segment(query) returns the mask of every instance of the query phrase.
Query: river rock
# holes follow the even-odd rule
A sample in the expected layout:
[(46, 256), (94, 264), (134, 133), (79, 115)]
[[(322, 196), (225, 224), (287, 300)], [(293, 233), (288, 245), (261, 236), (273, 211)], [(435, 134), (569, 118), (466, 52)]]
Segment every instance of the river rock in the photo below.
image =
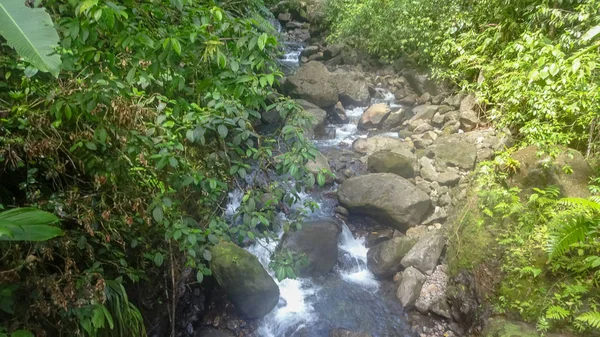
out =
[(340, 100), (344, 105), (361, 106), (367, 105), (370, 99), (369, 87), (363, 75), (361, 73), (338, 70), (332, 74), (332, 81), (337, 90)]
[(462, 93), (460, 93), (450, 96), (449, 96), (442, 102), (455, 108), (459, 108), (462, 101), (466, 96), (466, 95)]
[(374, 275), (380, 277), (390, 277), (402, 269), (401, 260), (409, 250), (413, 247), (416, 242), (414, 239), (404, 236), (405, 237), (396, 237), (378, 244), (370, 249), (367, 254), (367, 266)]
[(477, 149), (475, 145), (466, 141), (461, 139), (460, 136), (445, 136), (437, 138), (432, 149), (437, 164), (443, 167), (450, 166), (455, 166), (465, 170), (472, 170), (475, 166), (477, 155)]
[(308, 57), (319, 52), (319, 47), (317, 46), (306, 46), (302, 51), (300, 55), (306, 57)]
[(462, 129), (465, 131), (470, 131), (476, 128), (480, 122), (479, 118), (476, 112), (472, 110), (467, 110), (469, 111), (461, 112), (460, 114), (460, 118), (459, 120), (461, 124)]
[(221, 242), (211, 248), (212, 258), (210, 262), (210, 268), (215, 278), (220, 286), (226, 293), (235, 306), (236, 310), (245, 317), (251, 319), (261, 318), (273, 309), (279, 300), (279, 289), (277, 285), (260, 263), (257, 258), (245, 250), (230, 242)]
[(426, 279), (425, 275), (424, 275), (418, 270), (412, 267), (407, 267), (402, 273), (400, 279), (400, 283), (396, 295), (402, 305), (406, 309), (411, 308), (415, 303), (419, 296), (422, 286)]
[(437, 263), (442, 253), (445, 243), (445, 239), (443, 235), (437, 231), (434, 231), (422, 236), (402, 260), (402, 264), (405, 268), (414, 267), (426, 274), (431, 274)]
[[(539, 148), (534, 145), (531, 145), (514, 153), (512, 158), (520, 163), (516, 173), (512, 178), (511, 183), (520, 187), (526, 193), (531, 193), (533, 188), (540, 188), (552, 185), (558, 186), (565, 197), (580, 197), (585, 198), (589, 196), (588, 184), (589, 180), (593, 173), (589, 165), (581, 153), (575, 150), (565, 148), (561, 148), (561, 152), (553, 161), (546, 155), (538, 157)], [(573, 172), (569, 175), (562, 170), (566, 166), (570, 167)]]
[(358, 153), (370, 155), (376, 152), (381, 151), (391, 151), (402, 148), (411, 151), (414, 149), (413, 144), (399, 139), (380, 135), (381, 136), (377, 136), (366, 138), (360, 138), (354, 141), (353, 145), (353, 149)]
[(389, 240), (393, 238), (395, 233), (395, 230), (390, 228), (383, 228), (385, 229), (381, 229), (374, 231), (369, 232), (366, 239), (365, 245), (368, 249), (383, 242)]
[(373, 173), (352, 178), (345, 180), (338, 190), (338, 198), (341, 205), (349, 209), (351, 213), (367, 215), (387, 225), (403, 231), (419, 223), (431, 206), (430, 197), (407, 180), (397, 175), (389, 173)]
[(388, 131), (393, 129), (401, 125), (406, 117), (406, 115), (407, 111), (402, 108), (391, 111), (388, 115), (387, 118), (385, 118), (378, 128), (381, 130)]
[[(314, 160), (308, 161), (306, 165), (307, 170), (315, 176), (315, 180), (317, 178), (317, 174), (325, 170), (332, 171), (327, 158), (322, 153), (317, 151), (317, 153)], [(326, 175), (326, 183), (333, 183), (334, 179), (330, 175)]]
[(194, 337), (235, 337), (232, 333), (227, 330), (223, 330), (217, 329), (210, 327), (202, 327), (194, 332)]
[(358, 123), (358, 128), (363, 129), (375, 128), (379, 127), (380, 123), (384, 120), (391, 111), (389, 107), (386, 103), (379, 103), (369, 107), (362, 115)]
[(371, 337), (373, 336), (367, 333), (354, 332), (349, 330), (341, 329), (334, 329), (330, 331), (329, 337)]
[(445, 318), (451, 318), (450, 312), (450, 308), (447, 302), (446, 293), (448, 281), (448, 277), (446, 273), (447, 267), (444, 265), (438, 265), (432, 274), (428, 276), (422, 287), (419, 297), (415, 304), (416, 309), (423, 314), (427, 314), (435, 305), (435, 309), (440, 312), (443, 316), (450, 316)]
[(316, 105), (312, 103), (302, 99), (296, 99), (295, 102), (304, 108), (307, 113), (313, 117), (311, 124), (311, 132), (317, 134), (321, 134), (324, 132), (324, 128), (327, 116), (327, 112)]
[(286, 249), (298, 253), (304, 253), (308, 260), (308, 265), (300, 270), (300, 275), (304, 277), (316, 277), (324, 275), (330, 272), (337, 262), (338, 250), (337, 245), (340, 229), (335, 220), (330, 218), (317, 220), (304, 223), (299, 231), (289, 231), (284, 234), (278, 249)]
[(377, 173), (393, 173), (405, 178), (410, 178), (414, 177), (415, 171), (416, 156), (411, 152), (405, 149), (399, 148), (392, 151), (380, 151), (374, 153), (368, 157), (368, 167), (370, 172)]
[(345, 124), (349, 123), (349, 119), (346, 114), (345, 109), (342, 103), (338, 102), (334, 107), (333, 112), (333, 118), (335, 123), (341, 124)]
[(424, 93), (428, 93), (434, 96), (439, 94), (443, 90), (432, 80), (431, 80), (429, 75), (425, 74), (420, 74), (413, 72), (405, 72), (403, 75), (411, 86), (414, 91), (419, 95), (423, 95)]
[(331, 74), (321, 62), (313, 61), (302, 65), (294, 75), (288, 77), (284, 85), (284, 90), (292, 97), (303, 99), (313, 103), (319, 107), (324, 108), (334, 106), (338, 101), (338, 95), (337, 90), (333, 84)]

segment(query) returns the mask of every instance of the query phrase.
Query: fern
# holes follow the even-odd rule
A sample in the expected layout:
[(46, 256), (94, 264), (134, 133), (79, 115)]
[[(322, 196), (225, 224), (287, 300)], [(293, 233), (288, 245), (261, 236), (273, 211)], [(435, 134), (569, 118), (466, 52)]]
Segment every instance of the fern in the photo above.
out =
[(553, 320), (562, 320), (566, 318), (571, 314), (568, 310), (556, 305), (548, 308), (546, 312), (546, 318)]
[(551, 258), (556, 258), (564, 255), (573, 244), (583, 241), (590, 230), (592, 224), (587, 217), (581, 215), (567, 219), (566, 223), (558, 227), (553, 234), (551, 234), (548, 246), (548, 252)]
[(600, 201), (597, 197), (593, 197), (589, 199), (581, 198), (564, 198), (559, 201), (560, 205), (571, 208), (576, 208), (584, 211), (587, 213), (600, 213), (600, 203), (597, 201)]
[(588, 312), (581, 315), (576, 318), (576, 320), (583, 322), (592, 327), (598, 329), (600, 328), (600, 312), (593, 311), (595, 312)]

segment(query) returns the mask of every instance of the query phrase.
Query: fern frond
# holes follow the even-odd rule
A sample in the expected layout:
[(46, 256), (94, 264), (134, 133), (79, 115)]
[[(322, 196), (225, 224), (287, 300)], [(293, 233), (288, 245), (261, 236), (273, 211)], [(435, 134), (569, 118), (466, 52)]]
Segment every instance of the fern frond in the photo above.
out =
[(559, 200), (559, 204), (571, 208), (579, 208), (588, 211), (600, 213), (600, 203), (595, 200), (591, 198), (590, 199), (580, 198), (564, 198)]
[(581, 321), (594, 328), (599, 329), (600, 327), (600, 312), (587, 312), (577, 317), (576, 320)]
[(592, 226), (592, 222), (584, 216), (580, 216), (582, 215), (567, 219), (566, 223), (560, 225), (555, 229), (553, 234), (551, 234), (547, 249), (551, 258), (556, 258), (561, 256), (574, 244), (583, 241), (590, 230)]
[(570, 312), (566, 309), (563, 308), (559, 306), (552, 306), (547, 309), (546, 314), (546, 318), (553, 320), (562, 320), (566, 318), (570, 315)]

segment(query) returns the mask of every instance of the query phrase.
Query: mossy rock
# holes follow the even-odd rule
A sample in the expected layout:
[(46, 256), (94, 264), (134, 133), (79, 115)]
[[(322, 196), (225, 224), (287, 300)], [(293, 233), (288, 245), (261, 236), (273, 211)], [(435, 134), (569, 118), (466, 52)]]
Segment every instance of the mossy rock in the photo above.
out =
[[(483, 337), (541, 337), (542, 335), (538, 333), (534, 326), (521, 322), (509, 320), (503, 317), (493, 317), (488, 320), (485, 328), (483, 331)], [(558, 334), (546, 334), (543, 336), (552, 337), (568, 337), (568, 335)]]
[(226, 293), (235, 306), (236, 310), (245, 317), (251, 319), (261, 318), (272, 310), (279, 301), (279, 289), (277, 285), (260, 263), (257, 258), (245, 250), (230, 242), (222, 242), (211, 248), (212, 258), (210, 262), (210, 267), (214, 276), (221, 287)]

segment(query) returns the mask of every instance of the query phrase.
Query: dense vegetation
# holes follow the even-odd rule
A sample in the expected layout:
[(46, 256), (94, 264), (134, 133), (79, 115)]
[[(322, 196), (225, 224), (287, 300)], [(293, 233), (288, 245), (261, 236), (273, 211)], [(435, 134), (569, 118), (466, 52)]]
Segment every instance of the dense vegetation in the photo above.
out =
[[(56, 34), (49, 32), (49, 40), (22, 40), (21, 31), (41, 31), (55, 28), (35, 26), (50, 20), (41, 8), (26, 8), (23, 1), (0, 1), (2, 18), (22, 25), (20, 29), (1, 30), (8, 44), (0, 45), (0, 210), (31, 206), (59, 215), (62, 236), (48, 241), (16, 241), (10, 232), (0, 239), (0, 336), (77, 336), (145, 336), (144, 323), (137, 304), (143, 301), (168, 303), (170, 319), (174, 321), (176, 284), (185, 268), (193, 269), (198, 283), (211, 273), (206, 263), (212, 259), (208, 246), (223, 240), (242, 241), (259, 237), (274, 237), (275, 204), (296, 202), (296, 185), (255, 180), (253, 173), (285, 174), (309, 185), (325, 180), (322, 173), (316, 177), (304, 171), (304, 164), (316, 154), (304, 137), (304, 126), (309, 122), (299, 106), (273, 91), (281, 74), (275, 61), (280, 52), (275, 32), (265, 18), (269, 15), (263, 2), (164, 0), (155, 1), (47, 0), (42, 4), (53, 20), (60, 41), (54, 55), (42, 60), (27, 43), (32, 42), (43, 50)], [(254, 127), (260, 123), (260, 111), (276, 109), (284, 122), (282, 128), (270, 136), (259, 135)], [(243, 190), (243, 202), (232, 223), (221, 218), (228, 191), (233, 185)], [(300, 215), (292, 210), (286, 227), (295, 226)], [(130, 302), (128, 294), (139, 295)]]
[[(517, 149), (533, 143), (553, 158), (560, 152), (556, 146), (561, 145), (580, 150), (594, 163), (599, 146), (597, 121), (600, 110), (600, 2), (593, 0), (542, 1), (500, 0), (464, 1), (410, 0), (331, 0), (328, 7), (330, 42), (345, 42), (391, 63), (398, 60), (429, 70), (440, 80), (447, 80), (468, 91), (475, 92), (480, 102), (482, 116), (497, 129), (507, 127), (518, 140)], [(531, 196), (507, 183), (519, 165), (508, 152), (480, 166), (473, 184), (478, 188), (459, 216), (451, 232), (449, 258), (454, 268), (475, 268), (482, 263), (500, 259), (501, 282), (494, 298), (495, 312), (511, 314), (536, 323), (540, 332), (566, 327), (588, 335), (600, 329), (600, 312), (598, 300), (600, 277), (598, 199), (562, 198), (557, 187), (540, 187)], [(597, 184), (590, 184), (590, 192), (597, 194)], [(569, 175), (571, 167), (559, 167)]]

